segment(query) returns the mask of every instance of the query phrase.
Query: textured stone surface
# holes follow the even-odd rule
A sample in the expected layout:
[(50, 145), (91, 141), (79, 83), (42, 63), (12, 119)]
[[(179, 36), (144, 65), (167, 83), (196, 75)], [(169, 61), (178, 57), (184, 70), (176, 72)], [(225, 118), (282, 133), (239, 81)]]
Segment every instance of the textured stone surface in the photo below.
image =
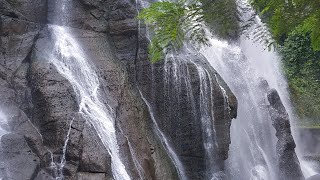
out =
[(25, 140), (23, 136), (21, 136), (14, 134), (7, 134), (1, 137), (1, 146), (0, 157), (4, 164), (5, 165), (0, 168), (3, 173), (2, 176), (6, 179), (33, 179), (36, 175), (40, 165), (40, 161), (38, 157), (32, 152)]
[[(147, 61), (147, 43), (144, 26), (138, 31), (138, 22), (135, 18), (137, 11), (135, 1), (125, 0), (113, 0), (109, 1), (95, 0), (77, 0), (71, 1), (63, 8), (60, 0), (37, 0), (32, 2), (23, 0), (0, 0), (0, 111), (7, 115), (5, 129), (13, 133), (2, 136), (1, 145), (6, 151), (1, 150), (1, 154), (9, 154), (1, 165), (0, 172), (9, 167), (11, 173), (18, 168), (24, 169), (21, 173), (14, 174), (19, 180), (22, 176), (37, 180), (54, 179), (61, 173), (68, 179), (112, 179), (111, 158), (94, 129), (79, 111), (79, 99), (71, 84), (60, 74), (52, 63), (51, 54), (54, 47), (54, 37), (48, 24), (66, 25), (74, 38), (81, 46), (88, 61), (94, 68), (99, 78), (100, 85), (98, 91), (101, 101), (110, 108), (115, 122), (120, 155), (127, 170), (132, 179), (178, 179), (176, 169), (157, 136), (146, 105), (140, 96), (138, 86), (153, 107), (161, 130), (165, 133), (188, 171), (188, 176), (200, 180), (203, 174), (204, 161), (202, 134), (201, 127), (199, 123), (199, 76), (194, 63), (188, 63), (181, 67), (188, 71), (194, 98), (194, 108), (187, 97), (189, 92), (186, 85), (182, 83), (179, 91), (176, 89), (172, 75), (168, 86), (164, 86), (164, 64), (160, 63), (152, 65)], [(201, 64), (209, 73), (214, 83), (210, 88), (215, 100), (211, 110), (217, 112), (214, 116), (214, 123), (219, 132), (218, 143), (218, 153), (222, 160), (226, 159), (230, 140), (229, 128), (231, 119), (236, 116), (236, 100), (229, 89), (217, 75), (223, 86), (227, 91), (230, 110), (225, 106), (226, 100), (215, 78), (216, 72), (206, 64)], [(66, 143), (67, 147), (65, 156), (66, 162), (61, 172), (55, 167), (59, 166), (63, 157), (63, 148)], [(70, 126), (69, 141), (65, 142)], [(180, 80), (186, 80), (183, 73)], [(200, 58), (194, 55), (193, 60)], [(20, 166), (11, 166), (16, 163)]]
[[(204, 147), (203, 132), (201, 123), (200, 92), (200, 79), (198, 70), (196, 66), (200, 66), (208, 72), (206, 77), (207, 85), (210, 92), (206, 98), (209, 102), (209, 111), (214, 113), (212, 117), (216, 133), (216, 142), (218, 146), (214, 153), (217, 159), (215, 164), (221, 168), (216, 171), (223, 169), (223, 162), (227, 157), (230, 141), (230, 133), (229, 129), (231, 124), (231, 119), (236, 116), (237, 104), (236, 99), (224, 82), (206, 62), (203, 57), (186, 53), (182, 55), (178, 55), (171, 61), (159, 63), (151, 65), (147, 62), (143, 61), (138, 62), (137, 71), (138, 82), (144, 95), (151, 104), (159, 126), (171, 143), (185, 167), (187, 175), (190, 179), (204, 179), (206, 168), (206, 160)], [(228, 109), (225, 105), (226, 100), (218, 83), (217, 78), (226, 90), (229, 101), (229, 105)], [(212, 84), (209, 83), (209, 78), (211, 79)], [(193, 61), (184, 61), (190, 59)], [(212, 104), (210, 101), (212, 98)], [(228, 110), (230, 106), (231, 110)]]
[[(79, 170), (83, 172), (107, 172), (111, 175), (112, 175), (110, 166), (111, 162), (110, 156), (101, 142), (96, 142), (99, 140), (97, 136), (93, 130), (95, 130), (88, 124), (86, 124), (84, 129), (83, 132), (83, 146)], [(91, 138), (94, 137), (96, 138)]]
[(107, 176), (103, 173), (84, 173), (80, 172), (78, 173), (77, 174), (77, 180), (112, 180), (112, 178), (105, 177)]
[(278, 163), (280, 174), (280, 179), (287, 180), (285, 179), (299, 180), (304, 179), (303, 175), (301, 170), (299, 161), (295, 152), (296, 145), (292, 136), (290, 126), (290, 122), (288, 114), (283, 104), (282, 103), (278, 93), (275, 89), (270, 89), (267, 94), (268, 100), (270, 104), (269, 109), (269, 113), (271, 117), (272, 123), (276, 131), (276, 135), (278, 139), (276, 147), (277, 152), (278, 156)]
[(44, 23), (46, 22), (46, 14), (47, 0), (35, 0), (31, 1), (21, 0), (0, 0), (0, 9), (1, 15), (9, 16), (10, 17), (17, 18), (31, 22)]

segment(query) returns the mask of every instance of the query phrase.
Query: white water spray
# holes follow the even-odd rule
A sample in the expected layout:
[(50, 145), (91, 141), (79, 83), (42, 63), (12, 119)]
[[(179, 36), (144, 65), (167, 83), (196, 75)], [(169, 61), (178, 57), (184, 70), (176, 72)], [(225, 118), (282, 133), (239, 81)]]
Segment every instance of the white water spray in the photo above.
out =
[(115, 126), (113, 117), (111, 115), (110, 108), (107, 108), (100, 100), (98, 96), (99, 82), (98, 77), (93, 68), (87, 61), (82, 49), (76, 41), (70, 34), (66, 28), (64, 27), (52, 25), (50, 28), (55, 38), (55, 47), (52, 53), (51, 62), (55, 65), (57, 69), (72, 85), (79, 99), (80, 105), (79, 111), (94, 127), (106, 148), (111, 156), (112, 162), (112, 169), (115, 180), (126, 180), (130, 179), (124, 165), (121, 161), (119, 151), (119, 147), (117, 143)]
[(1, 110), (0, 113), (0, 140), (3, 135), (8, 133), (8, 132), (5, 128), (6, 125), (7, 127), (7, 119), (5, 115)]
[(301, 169), (305, 178), (308, 178), (317, 174), (320, 174), (312, 167), (315, 166), (312, 162), (309, 162), (305, 160), (300, 160)]
[[(226, 42), (220, 41), (214, 38), (210, 38), (211, 47), (203, 48), (201, 52), (227, 83), (238, 99), (239, 107), (237, 120), (233, 121), (231, 129), (231, 133), (232, 143), (230, 149), (227, 170), (231, 179), (238, 178), (242, 179), (259, 178), (276, 179), (277, 175), (275, 146), (276, 142), (275, 131), (271, 124), (266, 107), (265, 96), (266, 89), (258, 85), (265, 79), (271, 88), (275, 88), (278, 92), (290, 116), (292, 126), (295, 126), (295, 116), (293, 112), (287, 89), (287, 84), (282, 72), (280, 59), (277, 53), (273, 51), (268, 51), (263, 43), (257, 42), (253, 39), (247, 38), (253, 35), (256, 29), (254, 27), (264, 28), (258, 16), (254, 17), (256, 25), (248, 29), (246, 33), (240, 37), (240, 45), (231, 45)], [(241, 12), (242, 18), (248, 18), (252, 10), (246, 4), (245, 0), (239, 0), (238, 5), (246, 8), (247, 12)], [(302, 162), (300, 157), (303, 172), (306, 177), (314, 173), (308, 164)], [(294, 138), (296, 133), (292, 130)], [(296, 140), (298, 147), (300, 145)]]
[[(217, 141), (213, 138), (217, 136), (216, 135), (214, 129), (213, 120), (214, 122), (214, 116), (213, 112), (210, 107), (211, 107), (213, 100), (212, 92), (211, 87), (212, 81), (210, 76), (208, 72), (200, 66), (196, 64), (199, 75), (200, 87), (200, 106), (201, 120), (204, 142), (204, 147), (206, 155), (206, 168), (207, 168), (206, 172), (206, 176), (212, 177), (211, 173), (215, 172), (214, 171), (213, 169), (215, 164), (214, 151), (217, 146)], [(207, 78), (209, 79), (210, 85), (209, 87), (207, 83)]]
[(277, 174), (275, 146), (276, 142), (275, 131), (273, 127), (265, 105), (265, 94), (268, 89), (258, 86), (264, 79), (269, 83), (270, 87), (277, 89), (289, 112), (291, 108), (288, 108), (288, 94), (286, 90), (286, 82), (282, 75), (279, 60), (277, 55), (262, 48), (262, 44), (257, 43), (243, 35), (240, 39), (240, 45), (231, 45), (226, 42), (220, 41), (214, 38), (210, 38), (211, 47), (203, 48), (201, 52), (222, 77), (229, 86), (232, 91), (237, 97), (239, 106), (237, 119), (233, 121), (231, 128), (231, 142), (229, 154), (226, 170), (230, 179), (252, 179), (259, 178), (276, 179)]

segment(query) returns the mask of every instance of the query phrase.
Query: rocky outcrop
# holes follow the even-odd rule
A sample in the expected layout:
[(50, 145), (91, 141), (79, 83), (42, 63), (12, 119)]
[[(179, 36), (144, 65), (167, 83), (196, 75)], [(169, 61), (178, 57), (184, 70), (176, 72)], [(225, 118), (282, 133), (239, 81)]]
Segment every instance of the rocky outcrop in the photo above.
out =
[[(138, 82), (140, 89), (152, 106), (153, 112), (161, 130), (164, 132), (183, 164), (187, 175), (191, 179), (205, 179), (212, 167), (208, 167), (208, 158), (204, 149), (205, 139), (205, 129), (203, 129), (201, 118), (205, 118), (201, 111), (203, 107), (200, 98), (201, 90), (207, 89), (204, 99), (208, 102), (207, 110), (210, 115), (208, 119), (213, 127), (212, 131), (216, 135), (213, 143), (218, 145), (212, 153), (215, 159), (214, 168), (216, 172), (223, 170), (223, 161), (227, 159), (230, 141), (230, 131), (231, 119), (236, 117), (237, 106), (237, 102), (235, 97), (220, 77), (211, 66), (206, 63), (206, 59), (198, 54), (196, 55), (186, 52), (180, 54), (176, 54), (174, 58), (158, 63), (151, 65), (148, 61), (138, 60), (136, 66), (136, 70)], [(205, 71), (205, 77), (200, 77), (200, 70)], [(226, 94), (225, 96), (221, 87), (225, 88)]]
[[(62, 9), (60, 0), (39, 0), (30, 2), (21, 0), (0, 0), (0, 111), (6, 115), (6, 123), (2, 126), (8, 133), (1, 138), (0, 163), (0, 177), (11, 179), (54, 179), (62, 175), (66, 179), (113, 179), (110, 156), (94, 128), (79, 111), (79, 101), (77, 93), (71, 83), (59, 73), (53, 63), (50, 54), (54, 48), (54, 38), (49, 26), (65, 24), (83, 50), (98, 76), (100, 84), (98, 92), (101, 101), (111, 109), (117, 131), (117, 139), (122, 160), (130, 176), (134, 179), (178, 179), (178, 174), (163, 145), (154, 132), (154, 128), (147, 106), (140, 96), (139, 89), (151, 104), (160, 128), (164, 132), (186, 168), (191, 179), (202, 179), (205, 175), (206, 161), (203, 144), (203, 133), (200, 122), (200, 79), (197, 65), (207, 70), (206, 80), (212, 102), (209, 107), (216, 132), (217, 149), (215, 153), (221, 162), (217, 171), (223, 169), (223, 160), (227, 158), (230, 136), (229, 128), (231, 121), (236, 115), (237, 103), (232, 93), (217, 73), (199, 56), (191, 56), (192, 61), (184, 61), (179, 68), (182, 71), (176, 80), (172, 74), (166, 74), (167, 67), (173, 73), (175, 60), (151, 65), (147, 59), (145, 30), (135, 18), (137, 11), (135, 2), (126, 0), (103, 1), (99, 0), (74, 0)], [(178, 62), (182, 62), (185, 57), (178, 55)], [(226, 96), (221, 88), (226, 89)], [(66, 162), (62, 164), (64, 158)]]
[(275, 89), (270, 89), (267, 94), (268, 100), (270, 104), (269, 108), (269, 112), (273, 125), (276, 130), (276, 135), (278, 139), (276, 147), (277, 151), (278, 159), (278, 163), (280, 175), (280, 179), (287, 180), (285, 179), (300, 180), (304, 179), (301, 169), (299, 161), (295, 152), (296, 145), (293, 138), (291, 133), (289, 116), (283, 104), (282, 103), (278, 93)]

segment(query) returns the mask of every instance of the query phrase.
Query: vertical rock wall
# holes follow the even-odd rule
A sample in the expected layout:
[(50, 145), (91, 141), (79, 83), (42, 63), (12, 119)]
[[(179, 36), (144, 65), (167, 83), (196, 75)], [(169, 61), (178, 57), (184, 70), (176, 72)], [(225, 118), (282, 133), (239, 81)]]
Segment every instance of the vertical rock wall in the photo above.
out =
[[(75, 0), (65, 7), (68, 13), (64, 19), (72, 34), (79, 43), (98, 74), (100, 83), (99, 94), (104, 103), (111, 107), (116, 124), (121, 156), (132, 179), (178, 179), (176, 170), (158, 138), (154, 133), (153, 126), (148, 110), (139, 93), (139, 88), (152, 104), (160, 127), (164, 131), (187, 170), (189, 179), (201, 179), (204, 175), (205, 164), (202, 135), (199, 117), (199, 76), (194, 63), (183, 64), (180, 68), (185, 72), (180, 74), (180, 81), (188, 81), (189, 85), (173, 81), (172, 77), (164, 72), (165, 63), (160, 63), (152, 65), (148, 62), (146, 48), (148, 42), (145, 37), (145, 28), (138, 29), (138, 22), (135, 18), (137, 11), (135, 2), (127, 0), (102, 1), (98, 0)], [(1, 177), (17, 179), (53, 179), (62, 174), (67, 179), (112, 179), (111, 162), (110, 157), (94, 129), (79, 113), (79, 101), (71, 84), (59, 74), (51, 62), (49, 54), (53, 47), (54, 41), (48, 24), (55, 24), (59, 25), (63, 23), (57, 17), (57, 8), (61, 2), (57, 0), (38, 0), (34, 1), (14, 0), (0, 0), (0, 110), (6, 115), (8, 123), (7, 127), (8, 133), (1, 138), (0, 169)], [(227, 86), (222, 83), (227, 92), (230, 102), (231, 111), (225, 108), (226, 100), (215, 78), (210, 88), (214, 102), (211, 107), (215, 113), (214, 121), (219, 139), (219, 147), (217, 151), (223, 161), (227, 156), (228, 146), (230, 142), (229, 133), (230, 120), (236, 115), (236, 100)], [(58, 167), (63, 157), (63, 150), (68, 133), (70, 134), (65, 157), (67, 162), (62, 169)], [(208, 65), (200, 64), (209, 71), (212, 79), (216, 73)]]

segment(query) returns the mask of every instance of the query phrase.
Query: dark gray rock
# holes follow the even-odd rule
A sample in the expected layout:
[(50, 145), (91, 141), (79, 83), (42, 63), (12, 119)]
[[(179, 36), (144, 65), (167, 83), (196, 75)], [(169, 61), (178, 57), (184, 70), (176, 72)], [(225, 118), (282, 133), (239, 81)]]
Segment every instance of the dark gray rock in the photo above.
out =
[(300, 180), (304, 179), (304, 177), (301, 170), (299, 161), (295, 152), (296, 145), (293, 138), (291, 133), (289, 116), (282, 102), (278, 93), (275, 89), (270, 89), (267, 94), (268, 100), (270, 104), (269, 108), (269, 112), (273, 125), (276, 130), (276, 136), (278, 139), (276, 147), (277, 152), (278, 156), (278, 163), (280, 175), (280, 179), (287, 180), (287, 179), (294, 180)]
[(46, 21), (46, 12), (47, 0), (35, 0), (31, 1), (19, 0), (0, 0), (0, 15), (3, 15), (14, 18), (17, 18), (31, 22), (41, 23), (45, 23)]
[(34, 179), (37, 180), (55, 180), (55, 178), (53, 178), (50, 174), (43, 170), (41, 170), (38, 174), (36, 178)]
[[(213, 153), (216, 159), (215, 165), (216, 167), (215, 171), (223, 170), (223, 161), (227, 158), (230, 142), (230, 131), (231, 119), (236, 117), (237, 106), (237, 102), (235, 97), (220, 77), (210, 66), (202, 56), (184, 52), (175, 56), (175, 59), (170, 59), (166, 62), (162, 62), (151, 65), (149, 62), (140, 60), (136, 66), (137, 70), (138, 83), (144, 95), (151, 105), (160, 129), (164, 132), (185, 167), (187, 175), (190, 179), (204, 179), (206, 171), (212, 168), (207, 166), (207, 160), (205, 155), (203, 133), (201, 121), (200, 94), (200, 81), (199, 72), (197, 66), (199, 66), (206, 71), (206, 78), (208, 93), (205, 95), (209, 105), (208, 110), (210, 114), (212, 113), (211, 119), (216, 132), (216, 144), (219, 144)], [(220, 85), (226, 90), (226, 96), (225, 98)]]
[(109, 176), (112, 176), (111, 167), (111, 158), (106, 149), (98, 138), (96, 132), (94, 132), (94, 129), (90, 124), (86, 123), (83, 132), (83, 145), (81, 157), (80, 162), (79, 171), (84, 172), (100, 173), (104, 172), (109, 174)]
[(41, 27), (40, 25), (32, 22), (26, 21), (19, 19), (12, 18), (5, 16), (1, 16), (0, 33), (1, 38), (0, 45), (0, 66), (5, 69), (6, 73), (4, 78), (10, 81), (13, 75), (21, 65), (23, 62), (27, 62), (31, 51), (33, 46)]
[(40, 165), (39, 157), (35, 155), (29, 147), (23, 136), (12, 134), (7, 134), (1, 137), (1, 146), (2, 148), (0, 152), (0, 157), (3, 162), (5, 166), (0, 168), (4, 170), (3, 178), (8, 179), (33, 179), (36, 175)]
[[(195, 103), (191, 104), (188, 98), (189, 92), (189, 87), (182, 83), (179, 92), (175, 87), (174, 81), (170, 80), (168, 86), (164, 86), (164, 64), (160, 63), (153, 66), (148, 62), (146, 33), (143, 24), (138, 31), (137, 11), (135, 1), (127, 0), (113, 0), (109, 1), (95, 0), (79, 0), (71, 1), (62, 9), (62, 3), (57, 0), (37, 0), (32, 2), (21, 0), (0, 0), (0, 37), (0, 110), (9, 116), (7, 129), (12, 132), (2, 144), (7, 150), (6, 164), (1, 164), (1, 170), (10, 167), (10, 172), (17, 170), (10, 165), (21, 161), (22, 174), (31, 179), (53, 179), (57, 177), (57, 170), (52, 164), (59, 165), (64, 155), (66, 160), (62, 173), (66, 179), (112, 179), (111, 164), (111, 158), (94, 129), (83, 115), (79, 113), (79, 100), (73, 86), (60, 74), (52, 63), (50, 55), (54, 47), (54, 40), (48, 24), (65, 25), (82, 48), (87, 59), (94, 68), (99, 78), (100, 86), (98, 92), (101, 101), (110, 108), (115, 122), (120, 155), (125, 166), (132, 179), (178, 179), (177, 173), (172, 162), (158, 138), (153, 131), (153, 124), (150, 118), (150, 113), (140, 95), (138, 87), (155, 108), (158, 123), (169, 139), (177, 153), (186, 167), (189, 177), (197, 179), (202, 179), (205, 162), (203, 149), (202, 132), (199, 122), (199, 76), (196, 66), (190, 62), (182, 66), (190, 75), (181, 74), (180, 81), (190, 80)], [(213, 79), (213, 84), (209, 87), (215, 100), (211, 107), (214, 112), (215, 126), (218, 133), (217, 137), (219, 160), (223, 167), (223, 160), (226, 159), (230, 141), (229, 129), (231, 121), (236, 115), (237, 104), (236, 99), (223, 81), (208, 64), (200, 64), (209, 72), (208, 76)], [(220, 88), (219, 83), (225, 88), (228, 98), (228, 104)], [(11, 145), (7, 141), (17, 142), (22, 147)], [(63, 155), (63, 147), (66, 143), (66, 154)], [(70, 127), (69, 141), (65, 141)], [(12, 156), (19, 151), (19, 156)], [(195, 59), (200, 57), (191, 57)]]
[(88, 1), (82, 0), (70, 1), (67, 3), (62, 3), (58, 0), (49, 0), (48, 5), (47, 12), (48, 10), (47, 20), (49, 24), (55, 24), (67, 26), (75, 28), (90, 30), (98, 32), (106, 32), (108, 28), (108, 21), (107, 23), (108, 15), (108, 11), (110, 4), (108, 1), (102, 1), (96, 0)]
[(43, 137), (46, 146), (53, 149), (53, 152), (59, 152), (63, 146), (65, 141), (65, 137), (67, 133), (69, 125), (73, 117), (75, 112), (77, 112), (78, 107), (76, 99), (75, 94), (72, 87), (68, 81), (61, 76), (53, 66), (53, 65), (40, 59), (38, 62), (32, 63), (31, 70), (31, 78), (32, 84), (31, 84), (33, 107), (33, 117), (32, 121), (38, 128)]
[(77, 180), (111, 180), (114, 179), (109, 177), (109, 178), (103, 173), (86, 173), (81, 172), (77, 173)]

